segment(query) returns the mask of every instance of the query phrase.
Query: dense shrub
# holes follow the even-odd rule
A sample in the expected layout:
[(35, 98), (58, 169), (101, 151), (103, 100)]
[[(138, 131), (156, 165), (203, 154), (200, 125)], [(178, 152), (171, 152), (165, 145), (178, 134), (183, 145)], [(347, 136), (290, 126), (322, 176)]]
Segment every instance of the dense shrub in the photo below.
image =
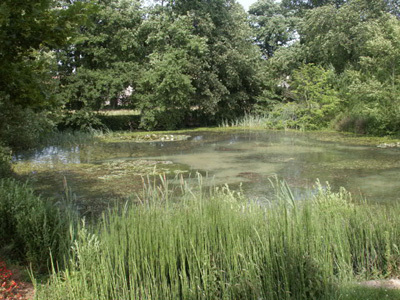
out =
[(8, 176), (11, 172), (11, 150), (0, 143), (0, 178), (3, 178)]
[(335, 130), (352, 132), (361, 134), (384, 135), (388, 135), (399, 134), (400, 130), (400, 109), (394, 105), (389, 109), (384, 109), (380, 107), (376, 107), (375, 109), (358, 108), (356, 107), (348, 111), (337, 116), (334, 121)]
[(311, 64), (306, 64), (293, 71), (293, 75), (287, 78), (282, 87), (285, 101), (281, 102), (277, 101), (275, 93), (265, 93), (259, 98), (259, 102), (256, 108), (259, 110), (264, 106), (268, 107), (266, 124), (268, 128), (283, 129), (289, 128), (296, 129), (307, 129), (312, 130), (326, 128), (330, 126), (332, 121), (341, 109), (341, 100), (335, 88), (334, 83), (336, 78), (334, 72), (330, 69), (326, 70), (319, 66)]
[(2, 103), (0, 100), (0, 136), (2, 141), (13, 149), (27, 149), (36, 147), (44, 137), (52, 131), (55, 125), (52, 114), (49, 112), (43, 112), (38, 113), (31, 109), (27, 108), (25, 109), (19, 106), (15, 106), (9, 103)]
[(333, 122), (334, 124), (334, 128), (339, 131), (351, 132), (359, 134), (366, 134), (369, 121), (368, 119), (362, 116), (354, 114), (346, 113), (342, 113), (337, 116)]
[(104, 127), (99, 118), (98, 117), (97, 113), (91, 110), (87, 109), (82, 109), (75, 111), (66, 111), (63, 116), (61, 121), (58, 125), (58, 128), (62, 130), (68, 129), (77, 130), (82, 130), (82, 131), (90, 129), (99, 129)]
[(166, 130), (173, 130), (177, 129), (182, 126), (186, 115), (185, 111), (181, 110), (173, 109), (169, 110), (169, 109), (164, 110), (152, 109), (154, 110), (149, 110), (142, 112), (141, 119), (140, 128), (147, 130), (161, 129)]
[(71, 215), (62, 211), (58, 208), (50, 201), (36, 196), (31, 188), (12, 179), (0, 179), (0, 253), (12, 259), (25, 263), (32, 263), (34, 267), (40, 270), (47, 270), (50, 257), (50, 253), (54, 259), (60, 263), (64, 262), (62, 258), (70, 246), (70, 236), (69, 231), (70, 227)]
[(104, 126), (110, 130), (114, 131), (129, 130), (133, 130), (138, 129), (138, 128), (140, 121), (140, 116), (138, 115), (98, 115), (98, 117), (101, 122)]
[(288, 103), (283, 103), (275, 105), (271, 111), (266, 116), (266, 127), (276, 129), (290, 129), (313, 130), (321, 129), (329, 127), (332, 117), (329, 112), (331, 108), (326, 106), (320, 106), (317, 104), (311, 104), (308, 106), (303, 103), (290, 102)]

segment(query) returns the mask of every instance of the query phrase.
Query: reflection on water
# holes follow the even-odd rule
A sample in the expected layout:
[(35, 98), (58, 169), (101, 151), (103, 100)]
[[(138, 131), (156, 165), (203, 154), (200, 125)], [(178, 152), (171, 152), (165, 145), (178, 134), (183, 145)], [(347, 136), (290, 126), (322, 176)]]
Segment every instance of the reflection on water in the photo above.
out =
[[(84, 176), (92, 176), (90, 184), (96, 185), (102, 184), (101, 179), (114, 171), (109, 168), (102, 172), (89, 166), (97, 166), (114, 161), (122, 162), (139, 160), (153, 163), (155, 169), (159, 162), (170, 162), (175, 169), (171, 174), (176, 174), (178, 168), (188, 171), (207, 173), (214, 178), (216, 184), (227, 183), (235, 187), (241, 183), (245, 193), (253, 197), (260, 198), (268, 197), (270, 189), (269, 179), (275, 175), (286, 180), (296, 193), (300, 193), (307, 187), (312, 187), (318, 177), (322, 183), (328, 181), (335, 191), (342, 185), (356, 196), (361, 195), (372, 201), (399, 201), (400, 183), (399, 179), (400, 169), (400, 149), (382, 149), (371, 147), (320, 141), (312, 134), (293, 132), (288, 133), (282, 132), (243, 131), (220, 133), (194, 132), (188, 141), (137, 143), (133, 142), (101, 143), (70, 148), (50, 147), (30, 155), (20, 155), (14, 158), (22, 164), (28, 162), (35, 166), (47, 164), (50, 169), (63, 163), (65, 172), (73, 163), (87, 166), (88, 171)], [(79, 177), (77, 171), (69, 170), (69, 174)], [(114, 186), (118, 188), (118, 182), (114, 182)], [(132, 172), (126, 172), (126, 174), (139, 174)], [(131, 162), (126, 168), (133, 167)], [(120, 172), (124, 165), (120, 163)], [(116, 181), (124, 180), (121, 176)]]
[(14, 161), (22, 161), (26, 159), (36, 163), (49, 164), (56, 163), (60, 162), (66, 164), (70, 163), (71, 164), (77, 164), (81, 163), (80, 156), (80, 147), (76, 146), (64, 149), (59, 147), (50, 146), (39, 151), (35, 151), (33, 154), (27, 155), (22, 155), (22, 154), (14, 156)]

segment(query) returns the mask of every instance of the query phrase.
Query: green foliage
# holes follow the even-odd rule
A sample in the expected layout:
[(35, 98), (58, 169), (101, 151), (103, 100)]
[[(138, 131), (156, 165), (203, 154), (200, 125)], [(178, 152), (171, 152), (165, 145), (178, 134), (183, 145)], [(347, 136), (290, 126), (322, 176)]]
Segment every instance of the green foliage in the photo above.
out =
[(359, 111), (355, 109), (350, 112), (343, 112), (338, 115), (333, 121), (334, 127), (336, 130), (341, 131), (351, 132), (359, 134), (366, 134), (368, 131), (368, 126), (372, 123), (370, 119), (366, 116), (362, 114), (362, 110)]
[[(349, 128), (351, 124), (365, 123), (365, 132), (377, 134), (398, 132), (400, 128), (398, 90), (399, 8), (396, 0), (285, 0), (278, 3), (271, 0), (258, 0), (250, 9), (250, 18), (234, 0), (185, 1), (154, 1), (154, 6), (143, 6), (140, 0), (92, 1), (36, 0), (22, 3), (6, 0), (0, 5), (0, 137), (10, 147), (32, 147), (56, 122), (54, 111), (71, 110), (63, 122), (76, 129), (100, 126), (99, 120), (89, 111), (107, 107), (127, 106), (141, 111), (140, 127), (146, 129), (172, 129), (195, 124), (216, 124), (222, 120), (230, 122), (249, 113), (269, 113), (275, 105), (275, 115), (282, 113), (289, 118), (275, 121), (275, 117), (270, 118), (277, 127), (324, 128), (335, 115), (338, 127)], [(302, 65), (311, 63), (331, 70), (344, 77), (339, 96), (346, 101), (339, 103), (331, 84), (305, 77)], [(339, 110), (345, 110), (343, 119), (336, 117)]]
[(366, 300), (374, 300), (383, 299), (400, 300), (400, 291), (397, 289), (385, 288), (383, 287), (381, 288), (364, 286), (359, 284), (349, 284), (344, 286), (341, 290), (341, 298), (339, 299), (346, 300), (357, 300), (361, 299)]
[[(249, 37), (251, 36), (251, 31), (247, 23), (246, 16), (238, 6), (228, 4), (227, 6), (230, 10), (227, 19), (219, 21), (225, 26), (216, 27), (216, 31), (213, 36), (209, 37), (210, 59), (207, 64), (215, 69), (216, 78), (222, 85), (217, 94), (220, 99), (216, 108), (216, 119), (231, 119), (243, 115), (251, 110), (256, 100), (261, 91), (261, 85), (260, 52)], [(210, 107), (205, 113), (211, 114)], [(227, 9), (221, 7), (220, 9)]]
[(365, 43), (362, 48), (359, 64), (357, 68), (349, 68), (345, 74), (345, 80), (346, 84), (343, 88), (347, 101), (347, 110), (352, 119), (365, 120), (364, 132), (374, 134), (393, 134), (400, 131), (400, 118), (400, 100), (399, 96), (400, 80), (399, 64), (400, 56), (400, 22), (397, 18), (386, 15), (379, 19), (364, 25), (364, 35)]
[(11, 174), (11, 150), (7, 147), (0, 143), (0, 178), (4, 178)]
[(334, 74), (332, 70), (325, 70), (321, 67), (310, 64), (307, 64), (294, 71), (291, 80), (286, 83), (289, 87), (286, 96), (290, 99), (288, 103), (275, 104), (273, 108), (268, 114), (267, 127), (274, 128), (280, 129), (285, 128), (308, 129), (317, 129), (326, 128), (339, 111), (341, 102), (333, 86)]
[(184, 116), (190, 111), (195, 88), (192, 83), (192, 79), (201, 67), (200, 64), (206, 53), (206, 45), (204, 39), (191, 33), (192, 24), (190, 18), (185, 16), (174, 16), (162, 15), (153, 20), (149, 20), (150, 24), (145, 24), (146, 26), (159, 27), (148, 38), (148, 42), (154, 49), (150, 56), (149, 67), (143, 74), (139, 84), (139, 95), (140, 99), (139, 106), (142, 112), (141, 127), (147, 129), (158, 128), (175, 129), (183, 123)]
[(348, 66), (357, 66), (363, 48), (365, 44), (365, 25), (385, 15), (383, 1), (379, 0), (374, 1), (358, 0), (353, 0), (338, 8), (331, 5), (320, 7), (309, 11), (304, 18), (300, 28), (301, 40), (308, 48), (308, 62), (313, 62), (327, 66), (332, 65), (338, 73), (342, 73)]
[(259, 53), (250, 41), (250, 31), (245, 15), (240, 6), (229, 1), (220, 1), (214, 0), (206, 3), (201, 1), (179, 1), (169, 2), (164, 6), (156, 6), (150, 10), (149, 19), (143, 22), (142, 31), (148, 33), (146, 41), (149, 59), (145, 64), (145, 69), (139, 81), (138, 93), (136, 96), (138, 105), (143, 115), (141, 127), (148, 129), (153, 128), (175, 128), (183, 125), (184, 120), (192, 119), (196, 116), (207, 116), (208, 122), (214, 122), (218, 119), (230, 119), (250, 110), (255, 100), (255, 96), (260, 92), (259, 71)]
[(283, 103), (275, 104), (272, 109), (268, 112), (265, 124), (267, 128), (280, 130), (283, 129), (296, 129), (303, 130), (307, 128), (309, 124), (308, 125), (309, 118), (303, 116), (306, 115), (305, 107), (294, 102), (287, 103)]
[(81, 26), (77, 36), (71, 41), (72, 43), (61, 49), (58, 53), (59, 66), (58, 71), (60, 82), (59, 97), (67, 103), (67, 108), (77, 110), (84, 108), (97, 110), (101, 108), (107, 103), (115, 109), (119, 101), (127, 101), (125, 91), (130, 86), (134, 88), (139, 69), (138, 60), (145, 54), (141, 47), (141, 41), (138, 30), (141, 20), (139, 9), (140, 1), (130, 0), (119, 0), (117, 1), (99, 1), (96, 5), (96, 9), (92, 11), (85, 26)]
[(12, 179), (0, 179), (0, 223), (0, 253), (19, 262), (26, 263), (32, 263), (35, 269), (43, 271), (50, 267), (50, 254), (60, 265), (63, 264), (63, 258), (69, 250), (71, 238), (69, 232), (71, 224), (71, 220), (68, 213), (63, 212), (47, 199), (43, 199), (35, 195), (31, 188)]
[(345, 3), (349, 1), (346, 0), (282, 0), (281, 4), (284, 8), (292, 10), (298, 14), (298, 15), (302, 15), (308, 10), (310, 10), (319, 7), (329, 5), (333, 5), (338, 8), (339, 7)]
[(92, 129), (98, 129), (104, 127), (97, 114), (91, 110), (85, 109), (75, 111), (65, 111), (62, 122), (57, 126), (61, 129), (68, 129), (79, 130), (84, 131)]
[(255, 34), (256, 43), (261, 49), (265, 57), (272, 57), (275, 51), (279, 48), (287, 45), (293, 41), (296, 37), (295, 29), (298, 22), (299, 22), (299, 18), (293, 16), (292, 12), (284, 9), (281, 5), (272, 0), (259, 0), (250, 7), (249, 11), (251, 24)]
[(58, 6), (57, 2), (50, 0), (16, 1), (4, 0), (0, 5), (0, 138), (5, 144), (14, 148), (29, 148), (35, 146), (40, 138), (54, 125), (51, 112), (59, 108), (61, 104), (54, 94), (58, 84), (55, 78), (55, 73), (57, 62), (54, 50), (66, 44), (73, 33), (75, 27), (85, 20), (85, 9), (88, 7), (78, 0), (68, 8)]
[(299, 69), (294, 71), (292, 82), (293, 87), (292, 91), (295, 101), (305, 106), (307, 116), (302, 116), (309, 119), (308, 124), (318, 127), (326, 127), (332, 119), (337, 113), (340, 100), (337, 96), (337, 94), (333, 87), (332, 83), (334, 75), (333, 71), (329, 70), (327, 71), (320, 67), (309, 64)]
[(43, 138), (51, 132), (54, 126), (54, 116), (49, 112), (43, 112), (39, 113), (30, 108), (24, 108), (21, 106), (12, 104), (8, 97), (0, 98), (0, 137), (4, 144), (7, 145), (13, 149), (29, 149), (37, 146)]
[(128, 205), (105, 216), (100, 224), (92, 228), (82, 226), (73, 247), (74, 252), (66, 271), (53, 275), (49, 285), (37, 287), (39, 299), (136, 299), (340, 299), (338, 288), (342, 283), (356, 278), (369, 278), (373, 276), (395, 276), (399, 265), (399, 243), (400, 213), (398, 205), (387, 208), (353, 204), (349, 194), (343, 190), (337, 193), (332, 192), (329, 187), (316, 186), (312, 199), (296, 202), (285, 184), (277, 184), (277, 198), (266, 207), (251, 202), (226, 188), (206, 190), (200, 185), (197, 192), (183, 183), (177, 197), (168, 187), (168, 182), (162, 180), (160, 186), (146, 185), (141, 199), (142, 205)]
[(108, 129), (112, 131), (120, 131), (124, 130), (125, 131), (138, 129), (140, 122), (140, 117), (141, 116), (132, 114), (133, 115), (117, 115), (119, 114), (114, 115), (100, 114), (97, 116), (103, 125)]
[(53, 10), (54, 0), (40, 0), (16, 2), (9, 0), (4, 0), (0, 6), (0, 61), (0, 85), (3, 92), (10, 97), (12, 103), (25, 107), (40, 107), (47, 106), (52, 95), (51, 88), (52, 84), (50, 66), (56, 62), (52, 50), (65, 44), (72, 33), (74, 27), (85, 18), (84, 7), (81, 2), (76, 2), (68, 9), (59, 8)]
[(254, 111), (259, 114), (268, 114), (277, 105), (281, 103), (286, 99), (291, 97), (289, 94), (289, 88), (291, 75), (293, 71), (299, 68), (304, 64), (306, 51), (303, 46), (298, 41), (287, 47), (279, 47), (274, 53), (274, 55), (264, 62), (261, 67), (262, 93), (257, 96), (257, 100), (254, 107)]

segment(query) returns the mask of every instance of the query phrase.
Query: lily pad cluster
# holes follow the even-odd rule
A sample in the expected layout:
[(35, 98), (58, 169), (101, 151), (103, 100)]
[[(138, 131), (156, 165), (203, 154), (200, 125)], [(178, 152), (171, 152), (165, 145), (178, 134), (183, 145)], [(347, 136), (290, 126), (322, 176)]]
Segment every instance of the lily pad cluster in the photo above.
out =
[(400, 142), (395, 142), (397, 143), (383, 143), (376, 146), (379, 148), (400, 148)]
[(128, 142), (126, 141), (135, 142), (157, 142), (178, 141), (182, 141), (187, 140), (191, 137), (190, 135), (174, 134), (153, 134), (155, 133), (149, 134), (137, 134), (126, 133), (122, 134), (118, 134), (110, 136), (104, 136), (103, 139), (107, 142)]
[(115, 161), (108, 163), (104, 163), (100, 165), (96, 165), (91, 169), (96, 169), (93, 171), (101, 171), (106, 172), (106, 174), (98, 177), (98, 179), (109, 180), (123, 177), (128, 176), (138, 176), (155, 175), (177, 173), (177, 172), (182, 173), (185, 171), (178, 170), (174, 170), (172, 161), (162, 161), (150, 160), (138, 159), (140, 160), (119, 161)]

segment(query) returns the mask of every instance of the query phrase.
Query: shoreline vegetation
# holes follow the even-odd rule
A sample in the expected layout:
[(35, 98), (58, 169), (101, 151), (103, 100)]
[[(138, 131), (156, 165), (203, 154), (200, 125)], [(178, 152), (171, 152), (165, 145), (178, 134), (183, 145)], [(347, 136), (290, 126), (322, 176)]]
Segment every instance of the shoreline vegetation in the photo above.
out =
[[(137, 203), (111, 209), (95, 223), (82, 221), (74, 212), (71, 193), (67, 193), (64, 200), (55, 204), (52, 200), (38, 197), (30, 187), (13, 180), (1, 179), (0, 191), (2, 204), (0, 214), (6, 225), (2, 230), (10, 234), (6, 250), (22, 263), (33, 263), (36, 276), (51, 268), (51, 277), (41, 275), (34, 280), (36, 299), (168, 299), (361, 299), (379, 299), (385, 297), (400, 299), (400, 291), (367, 287), (356, 283), (368, 280), (397, 278), (400, 274), (400, 206), (396, 204), (385, 206), (356, 202), (345, 190), (335, 193), (317, 183), (317, 192), (312, 198), (294, 201), (289, 188), (284, 182), (274, 182), (277, 196), (266, 205), (252, 202), (239, 193), (231, 191), (228, 187), (203, 187), (200, 174), (197, 187), (189, 187), (182, 178), (180, 186), (172, 187), (163, 176), (158, 179), (159, 183), (147, 181)], [(206, 127), (197, 129), (166, 132), (105, 132), (92, 130), (88, 133), (66, 133), (67, 138), (57, 137), (52, 143), (80, 143), (111, 139), (115, 141), (158, 139), (167, 136), (185, 136), (193, 131), (206, 131)], [(384, 141), (389, 142), (385, 138), (369, 137), (338, 133), (330, 142), (345, 140), (373, 146)], [(217, 127), (207, 130), (246, 130), (254, 127), (237, 126)], [(322, 131), (307, 133), (327, 139)], [(27, 236), (23, 228), (32, 228), (33, 232)], [(31, 218), (33, 211), (37, 217)]]
[[(145, 190), (137, 198), (141, 203), (113, 207), (96, 221), (81, 218), (86, 207), (76, 204), (60, 170), (68, 165), (59, 156), (52, 171), (39, 173), (53, 193), (49, 194), (24, 182), (38, 170), (16, 163), (19, 153), (60, 146), (73, 147), (78, 150), (90, 143), (114, 143), (137, 142), (131, 153), (153, 141), (173, 142), (186, 139), (192, 132), (242, 130), (298, 130), (324, 142), (372, 146), (393, 155), (394, 159), (381, 167), (392, 168), (400, 146), (400, 8), (396, 0), (256, 0), (246, 13), (237, 0), (82, 0), (78, 1), (50, 0), (21, 1), (3, 0), (0, 6), (0, 268), (0, 300), (19, 298), (14, 292), (22, 285), (9, 275), (9, 268), (30, 266), (38, 300), (167, 299), (400, 299), (398, 291), (370, 288), (352, 284), (364, 280), (400, 277), (400, 206), (396, 203), (377, 206), (371, 203), (356, 203), (345, 190), (335, 193), (319, 185), (312, 198), (294, 202), (287, 184), (274, 182), (278, 194), (267, 206), (254, 202), (226, 187), (206, 188), (200, 177), (197, 187), (189, 187), (183, 179), (177, 187), (165, 180), (166, 174), (184, 174), (169, 160), (155, 162), (146, 159), (126, 162), (111, 161), (101, 165), (76, 163), (74, 180), (80, 183), (78, 190), (93, 187), (101, 200), (92, 202), (100, 207), (114, 201), (121, 193), (110, 193), (110, 186), (121, 192), (135, 184)], [(387, 173), (384, 189), (391, 189), (397, 173)], [(337, 177), (342, 176), (345, 165), (353, 160), (334, 162), (341, 170)], [(81, 175), (89, 173), (97, 175), (95, 182)], [(158, 182), (145, 181), (146, 175)], [(373, 163), (382, 165), (378, 158)]]
[[(136, 142), (144, 142), (161, 141), (162, 138), (166, 139), (168, 135), (176, 136), (178, 140), (185, 139), (190, 133), (201, 132), (221, 132), (241, 130), (260, 130), (292, 132), (305, 132), (309, 135), (318, 140), (329, 142), (344, 142), (356, 145), (373, 146), (378, 146), (384, 144), (395, 144), (400, 142), (400, 136), (394, 135), (381, 136), (360, 134), (351, 132), (344, 132), (331, 129), (311, 130), (306, 130), (286, 128), (278, 128), (268, 127), (264, 117), (249, 115), (231, 122), (223, 121), (219, 126), (211, 127), (203, 127), (169, 130), (142, 131), (142, 130), (125, 131), (97, 130), (91, 129), (86, 132), (75, 131), (57, 132), (49, 138), (46, 144), (59, 145), (68, 143), (73, 145), (83, 143), (87, 141), (98, 139), (103, 142), (125, 142), (129, 141)], [(325, 135), (326, 132), (330, 135)]]
[[(399, 291), (384, 289), (371, 289), (354, 283), (371, 279), (395, 278), (399, 276), (400, 254), (400, 204), (378, 206), (354, 201), (349, 193), (342, 189), (336, 193), (316, 182), (317, 191), (312, 198), (295, 201), (287, 184), (277, 180), (271, 181), (276, 191), (275, 197), (266, 204), (255, 203), (247, 199), (240, 193), (231, 191), (228, 187), (203, 187), (202, 177), (198, 174), (198, 184), (191, 188), (181, 178), (181, 185), (172, 189), (165, 177), (161, 176), (159, 185), (148, 181), (139, 197), (141, 205), (128, 203), (123, 206), (112, 208), (97, 222), (93, 223), (72, 216), (69, 205), (46, 206), (45, 201), (34, 196), (31, 189), (14, 181), (2, 182), (0, 193), (8, 193), (8, 201), (19, 201), (15, 206), (25, 205), (27, 210), (41, 211), (35, 220), (29, 219), (30, 211), (21, 211), (10, 226), (16, 228), (11, 239), (27, 242), (19, 249), (28, 249), (29, 259), (35, 258), (38, 266), (48, 266), (52, 257), (52, 275), (46, 281), (35, 279), (36, 299), (204, 299), (358, 299), (362, 294), (398, 299)], [(26, 238), (23, 228), (31, 228), (34, 232)], [(58, 243), (51, 242), (55, 235), (60, 239)]]
[[(266, 116), (246, 114), (244, 117), (229, 121), (222, 121), (219, 125), (211, 127), (204, 127), (186, 128), (174, 130), (151, 130), (153, 131), (135, 129), (131, 130), (113, 130), (108, 128), (106, 123), (102, 125), (100, 129), (94, 129), (90, 127), (84, 130), (70, 130), (54, 131), (47, 135), (41, 142), (41, 146), (76, 145), (82, 144), (86, 142), (95, 142), (97, 138), (103, 142), (124, 142), (128, 141), (137, 142), (146, 142), (168, 140), (170, 135), (176, 136), (176, 140), (185, 139), (190, 133), (206, 131), (209, 132), (224, 132), (230, 130), (264, 130), (273, 131), (304, 132), (319, 140), (329, 142), (345, 142), (357, 145), (374, 146), (378, 146), (384, 144), (395, 144), (400, 143), (400, 135), (390, 135), (382, 136), (361, 134), (352, 132), (340, 131), (330, 128), (314, 130), (310, 130), (302, 128), (292, 128), (283, 126), (271, 126), (269, 121), (270, 117)], [(110, 117), (110, 120), (119, 116), (128, 117), (132, 116), (137, 117), (139, 113), (135, 110), (123, 109), (121, 110), (104, 110), (99, 112), (101, 115)], [(122, 123), (116, 127), (125, 127)], [(329, 135), (324, 135), (324, 133), (329, 133)]]
[[(222, 120), (217, 126), (209, 127), (202, 127), (188, 128), (173, 130), (159, 130), (147, 131), (135, 129), (136, 130), (115, 131), (107, 129), (107, 122), (105, 125), (106, 129), (103, 131), (92, 131), (93, 133), (100, 132), (103, 140), (107, 140), (107, 136), (116, 137), (113, 141), (118, 141), (118, 137), (123, 137), (119, 140), (122, 141), (133, 135), (138, 141), (144, 136), (153, 134), (157, 135), (170, 134), (186, 134), (199, 131), (211, 131), (244, 130), (248, 129), (255, 130), (284, 131), (297, 132), (306, 132), (321, 140), (336, 142), (337, 141), (348, 142), (361, 145), (377, 146), (384, 143), (393, 143), (400, 142), (400, 136), (396, 134), (381, 136), (370, 134), (364, 134), (339, 130), (331, 126), (323, 129), (317, 129), (311, 130), (300, 127), (293, 128), (289, 126), (285, 126), (283, 122), (274, 122), (279, 124), (273, 124), (271, 114), (245, 114), (244, 116), (231, 120)], [(134, 110), (122, 109), (120, 110), (101, 110), (99, 114), (114, 118), (120, 115), (125, 116), (138, 117), (138, 111)], [(328, 136), (323, 136), (323, 133), (335, 133), (336, 137)]]

